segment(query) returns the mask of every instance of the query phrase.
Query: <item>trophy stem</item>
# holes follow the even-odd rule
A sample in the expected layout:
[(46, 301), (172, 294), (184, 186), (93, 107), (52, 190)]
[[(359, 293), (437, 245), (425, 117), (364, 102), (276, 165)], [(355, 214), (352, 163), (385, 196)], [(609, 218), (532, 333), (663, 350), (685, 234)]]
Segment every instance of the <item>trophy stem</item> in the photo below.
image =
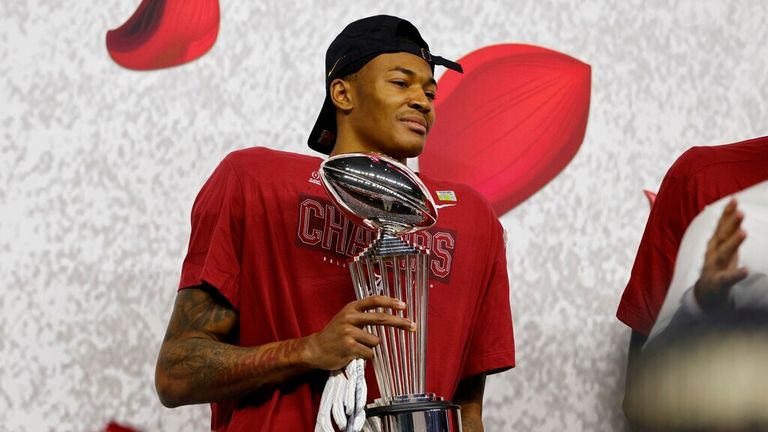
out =
[[(393, 392), (394, 386), (390, 363), (391, 365), (390, 352), (384, 326), (378, 325), (375, 335), (380, 338), (379, 353), (383, 361), (382, 374), (385, 379), (380, 385), (380, 391), (382, 395), (391, 397), (395, 394)], [(381, 287), (376, 284), (374, 267), (369, 259), (365, 259), (367, 277), (369, 290), (368, 295), (373, 295), (380, 294)], [(377, 313), (383, 313), (383, 308), (377, 308)]]
[[(363, 276), (363, 268), (359, 260), (355, 259), (349, 266), (357, 299), (362, 299), (373, 294), (367, 291), (363, 288), (367, 285)], [(384, 397), (391, 397), (388, 385), (388, 377), (381, 367), (379, 362), (374, 361), (372, 362), (377, 382), (383, 384), (383, 388), (379, 390)], [(367, 325), (366, 330), (370, 333), (372, 333), (378, 337), (380, 333), (380, 326), (375, 326)], [(374, 357), (382, 358), (382, 349), (381, 344), (377, 344), (374, 348)]]
[(429, 294), (428, 267), (428, 253), (418, 255), (419, 264), (416, 269), (418, 273), (418, 282), (422, 288), (421, 291), (421, 298), (418, 305), (420, 314), (419, 321), (421, 325), (418, 330), (420, 337), (419, 356), (418, 363), (420, 368), (419, 383), (419, 388), (417, 392), (424, 393), (426, 386), (426, 360), (427, 338), (426, 325), (427, 309)]
[[(395, 394), (403, 394), (404, 385), (401, 373), (401, 362), (395, 334), (396, 330), (392, 327), (388, 327), (390, 339), (394, 345), (391, 350), (393, 371), (394, 373)], [(393, 294), (390, 289), (389, 279), (384, 258), (378, 258), (379, 274), (382, 287), (383, 285), (384, 295), (389, 297), (393, 297)], [(396, 313), (390, 308), (388, 312), (393, 315)]]
[[(407, 394), (413, 393), (411, 372), (410, 366), (411, 360), (406, 339), (409, 338), (412, 332), (401, 329), (397, 331), (401, 334), (399, 340), (402, 366), (403, 382), (405, 384), (403, 391)], [(406, 309), (410, 307), (408, 303), (408, 298), (404, 292), (404, 282), (401, 278), (405, 272), (401, 272), (401, 264), (407, 264), (408, 255), (400, 256), (392, 256), (392, 274), (393, 276), (392, 281), (397, 299), (407, 304)], [(405, 318), (408, 313), (401, 310), (397, 313), (400, 318)]]
[(382, 397), (387, 400), (406, 395), (426, 394), (426, 369), (427, 323), (429, 288), (429, 251), (422, 248), (415, 247), (402, 239), (391, 235), (391, 229), (382, 229), (374, 242), (352, 261), (350, 269), (357, 297), (362, 298), (378, 294), (398, 299), (406, 304), (405, 310), (396, 310), (392, 308), (378, 308), (375, 312), (392, 314), (401, 318), (406, 318), (416, 323), (417, 327), (416, 332), (380, 325), (368, 326), (369, 331), (379, 337), (380, 342), (374, 349), (374, 369)]
[[(418, 323), (419, 328), (416, 330), (420, 332), (421, 322), (417, 320), (416, 306), (413, 287), (413, 281), (415, 261), (413, 255), (408, 255), (405, 259), (405, 274), (406, 292), (407, 314), (409, 319)], [(413, 388), (411, 388), (410, 393), (419, 392), (418, 388), (419, 384), (418, 379), (417, 368), (420, 360), (416, 351), (416, 334), (410, 331), (408, 335), (409, 369)]]
[(411, 394), (423, 394), (426, 390), (426, 362), (428, 298), (429, 251), (421, 248), (415, 248), (401, 239), (381, 234), (377, 240), (355, 259), (350, 269), (356, 288), (356, 296), (367, 296), (379, 294), (398, 299), (406, 303), (406, 310), (395, 310), (391, 308), (377, 308), (378, 313), (386, 312), (402, 318), (407, 318), (417, 324), (417, 330), (413, 332), (388, 326), (371, 326), (372, 331), (380, 340), (380, 344), (374, 348), (376, 373), (382, 396), (386, 398)]

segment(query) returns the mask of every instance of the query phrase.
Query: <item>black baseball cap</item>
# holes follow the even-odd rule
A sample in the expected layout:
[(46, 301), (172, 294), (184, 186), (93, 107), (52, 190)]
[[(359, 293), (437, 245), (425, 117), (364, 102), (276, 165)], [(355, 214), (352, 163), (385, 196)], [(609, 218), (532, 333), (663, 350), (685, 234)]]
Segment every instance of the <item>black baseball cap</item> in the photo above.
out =
[(309, 147), (321, 153), (330, 154), (335, 143), (337, 130), (334, 105), (330, 98), (329, 87), (333, 80), (356, 72), (378, 55), (387, 53), (406, 52), (419, 56), (429, 63), (433, 71), (436, 64), (463, 73), (462, 65), (431, 53), (428, 45), (421, 36), (415, 26), (406, 20), (393, 16), (379, 15), (358, 20), (347, 25), (330, 45), (326, 53), (325, 64), (325, 82), (326, 96), (321, 111), (308, 139)]

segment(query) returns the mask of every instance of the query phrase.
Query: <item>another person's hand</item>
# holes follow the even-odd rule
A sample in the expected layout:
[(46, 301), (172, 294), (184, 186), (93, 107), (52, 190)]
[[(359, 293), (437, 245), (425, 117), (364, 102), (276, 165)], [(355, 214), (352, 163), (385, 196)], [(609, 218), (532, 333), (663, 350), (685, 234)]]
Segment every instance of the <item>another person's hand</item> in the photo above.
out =
[(323, 330), (310, 336), (308, 347), (310, 361), (316, 369), (335, 370), (344, 368), (352, 359), (359, 358), (370, 360), (373, 356), (373, 349), (379, 342), (379, 338), (363, 329), (367, 325), (383, 325), (410, 331), (415, 331), (416, 324), (405, 318), (401, 318), (389, 313), (374, 311), (378, 308), (389, 309), (396, 311), (405, 309), (405, 304), (393, 298), (382, 296), (372, 296), (348, 304), (338, 312)]
[(738, 210), (736, 201), (732, 199), (725, 208), (719, 220), (715, 231), (708, 243), (703, 268), (694, 289), (695, 298), (702, 309), (705, 313), (717, 313), (731, 308), (730, 294), (731, 288), (737, 283), (747, 277), (748, 271), (746, 267), (738, 267), (738, 249), (746, 237), (746, 233), (740, 228), (744, 215)]

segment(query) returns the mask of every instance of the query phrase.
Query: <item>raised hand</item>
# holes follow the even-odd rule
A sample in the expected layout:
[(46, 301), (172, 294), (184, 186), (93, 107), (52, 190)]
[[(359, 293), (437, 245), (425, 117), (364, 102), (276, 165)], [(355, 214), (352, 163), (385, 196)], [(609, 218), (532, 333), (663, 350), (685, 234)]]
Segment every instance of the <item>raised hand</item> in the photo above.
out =
[(746, 233), (740, 228), (745, 214), (738, 210), (736, 201), (732, 199), (725, 208), (719, 220), (715, 231), (708, 243), (703, 268), (694, 289), (695, 296), (703, 311), (707, 313), (717, 313), (731, 308), (730, 290), (737, 283), (748, 276), (748, 268), (738, 266), (738, 249), (746, 237)]

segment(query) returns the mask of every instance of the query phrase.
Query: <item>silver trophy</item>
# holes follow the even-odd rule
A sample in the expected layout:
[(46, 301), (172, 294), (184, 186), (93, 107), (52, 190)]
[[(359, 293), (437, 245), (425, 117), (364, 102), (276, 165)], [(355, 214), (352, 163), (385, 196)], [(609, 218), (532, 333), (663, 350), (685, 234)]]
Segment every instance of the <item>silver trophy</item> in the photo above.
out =
[(437, 210), (428, 190), (412, 171), (397, 161), (381, 155), (353, 153), (329, 158), (321, 164), (320, 175), (323, 184), (335, 202), (352, 220), (375, 230), (379, 236), (349, 263), (349, 267), (357, 299), (375, 295), (383, 295), (396, 298), (406, 303), (406, 311), (378, 310), (407, 318), (417, 323), (417, 332), (412, 332), (381, 326), (369, 326), (367, 330), (379, 337), (380, 343), (374, 350), (373, 365), (381, 397), (365, 408), (368, 419), (378, 418), (383, 432), (461, 432), (460, 410), (458, 406), (426, 390), (426, 365), (427, 319), (429, 287), (428, 276), (429, 250), (406, 243), (400, 236), (431, 227), (437, 221)]

